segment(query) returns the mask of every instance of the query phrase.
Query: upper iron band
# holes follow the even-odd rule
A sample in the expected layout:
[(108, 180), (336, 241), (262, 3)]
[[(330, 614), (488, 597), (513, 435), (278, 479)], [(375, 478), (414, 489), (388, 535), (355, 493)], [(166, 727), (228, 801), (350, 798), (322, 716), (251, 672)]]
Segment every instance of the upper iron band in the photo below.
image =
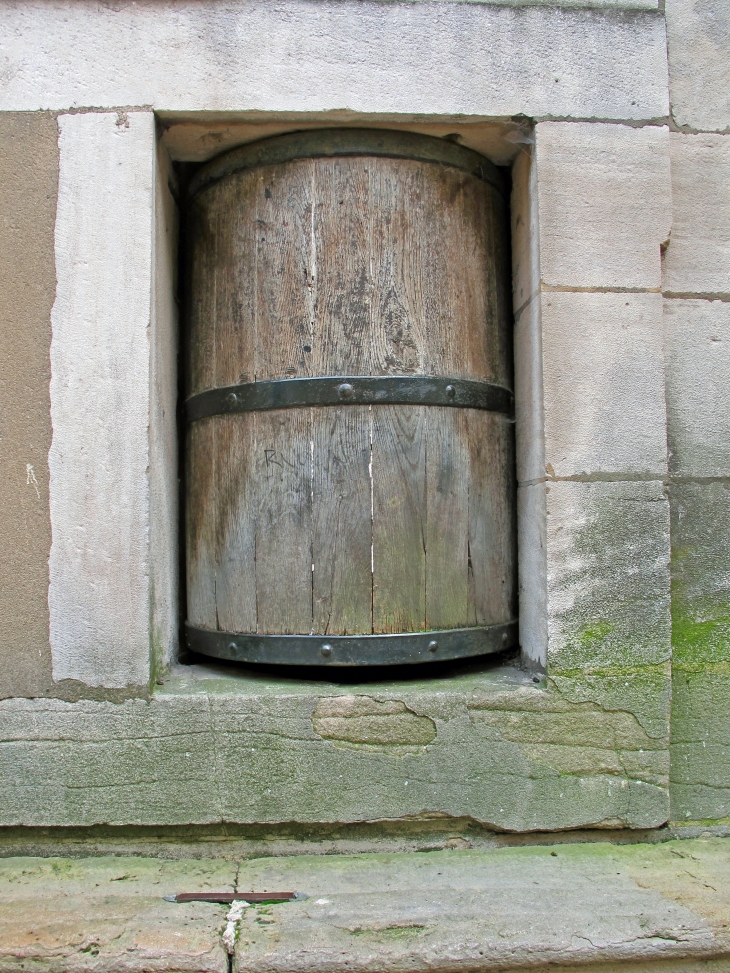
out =
[(186, 418), (191, 422), (211, 416), (280, 409), (325, 406), (385, 404), (402, 405), (427, 405), (475, 409), (498, 412), (512, 418), (514, 405), (512, 392), (505, 387), (488, 382), (418, 375), (405, 376), (348, 376), (266, 380), (207, 390), (191, 396), (185, 403)]

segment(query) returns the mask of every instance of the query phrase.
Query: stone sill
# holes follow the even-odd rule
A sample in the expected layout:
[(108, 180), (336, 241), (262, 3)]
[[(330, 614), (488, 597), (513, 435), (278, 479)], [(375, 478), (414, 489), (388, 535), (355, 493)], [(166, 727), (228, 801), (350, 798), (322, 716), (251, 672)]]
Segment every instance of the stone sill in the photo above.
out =
[[(130, 857), (79, 859), (10, 858), (0, 862), (0, 972), (31, 966), (35, 971), (94, 970), (274, 973), (409, 971), (523, 970), (560, 969), (693, 971), (730, 969), (730, 839), (698, 838), (657, 844), (614, 845), (607, 842), (422, 853), (261, 857), (236, 863), (221, 859), (176, 860)], [(177, 904), (163, 898), (182, 891), (252, 891), (275, 889), (302, 893), (307, 897), (285, 904), (250, 907), (229, 931), (236, 945), (230, 958), (222, 940), (228, 906), (201, 903)]]
[(336, 824), (462, 818), (502, 831), (554, 831), (589, 827), (646, 829), (661, 826), (668, 818), (667, 674), (638, 668), (576, 679), (558, 674), (536, 684), (530, 674), (512, 667), (468, 668), (447, 678), (347, 685), (237, 672), (213, 666), (176, 667), (151, 698), (114, 701), (6, 700), (0, 703), (0, 825), (38, 827), (240, 824)]

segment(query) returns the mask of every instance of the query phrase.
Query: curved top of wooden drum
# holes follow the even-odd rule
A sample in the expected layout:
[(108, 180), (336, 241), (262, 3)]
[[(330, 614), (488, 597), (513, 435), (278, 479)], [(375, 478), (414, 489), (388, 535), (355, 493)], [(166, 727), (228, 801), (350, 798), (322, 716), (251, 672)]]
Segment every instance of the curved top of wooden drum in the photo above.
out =
[(376, 156), (420, 161), (458, 168), (486, 182), (504, 196), (505, 189), (502, 174), (494, 164), (475, 151), (444, 139), (412, 132), (393, 130), (338, 128), (289, 133), (247, 144), (226, 152), (200, 169), (190, 182), (187, 195), (191, 197), (223, 178), (239, 171), (297, 160), (346, 156)]

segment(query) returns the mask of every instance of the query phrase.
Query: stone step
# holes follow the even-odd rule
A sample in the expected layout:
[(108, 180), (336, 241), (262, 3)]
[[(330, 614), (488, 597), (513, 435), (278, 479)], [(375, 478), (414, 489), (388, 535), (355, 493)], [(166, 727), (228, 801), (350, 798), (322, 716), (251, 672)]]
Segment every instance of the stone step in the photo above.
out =
[[(730, 839), (697, 838), (654, 844), (613, 845), (607, 842), (383, 854), (322, 855), (258, 858), (237, 863), (221, 859), (183, 860), (131, 857), (63, 858), (7, 858), (0, 861), (0, 971), (171, 973), (355, 973), (550, 970), (591, 968), (592, 973), (638, 970), (680, 973), (730, 969)], [(178, 892), (234, 892), (244, 901), (246, 892), (295, 891), (301, 896), (290, 902), (251, 905), (231, 911), (230, 904), (167, 901)]]

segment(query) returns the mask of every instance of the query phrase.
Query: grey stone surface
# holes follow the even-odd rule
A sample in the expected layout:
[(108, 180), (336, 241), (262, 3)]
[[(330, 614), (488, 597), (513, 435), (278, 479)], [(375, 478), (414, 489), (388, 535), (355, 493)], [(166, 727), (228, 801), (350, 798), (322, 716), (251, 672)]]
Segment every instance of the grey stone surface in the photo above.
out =
[(183, 670), (149, 702), (108, 703), (13, 700), (0, 704), (0, 824), (52, 825), (319, 822), (347, 822), (467, 817), (508, 830), (551, 830), (587, 826), (657, 827), (668, 815), (668, 674), (622, 669), (622, 676), (535, 684), (527, 673), (498, 667), (492, 670), (471, 669), (449, 679), (343, 685), (291, 680), (204, 668)]
[[(510, 205), (513, 290), (513, 306), (516, 316), (540, 290), (540, 249), (537, 170), (534, 149), (528, 144), (522, 144), (512, 166), (511, 172), (512, 184)], [(534, 134), (525, 134), (525, 138), (534, 139)]]
[[(18, 858), (0, 861), (0, 970), (64, 973), (212, 973), (227, 970), (227, 944), (233, 951), (232, 968), (240, 973), (328, 973), (339, 970), (373, 973), (383, 970), (481, 971), (570, 970), (693, 973), (726, 971), (730, 950), (729, 919), (730, 851), (726, 838), (627, 845), (596, 843), (415, 853), (262, 857), (236, 864), (212, 860), (163, 861), (147, 858), (46, 859)], [(162, 896), (184, 891), (233, 891), (244, 901), (247, 891), (297, 891), (301, 897), (291, 902), (249, 905), (239, 919), (227, 921), (227, 905), (169, 903)]]
[(730, 13), (726, 0), (666, 0), (666, 12), (672, 112), (678, 125), (702, 130), (723, 131), (730, 127)]
[(523, 484), (537, 481), (545, 477), (545, 421), (542, 316), (541, 312), (542, 296), (538, 293), (517, 315), (514, 330), (516, 448), (516, 466), (518, 482)]
[(687, 482), (673, 483), (670, 488), (672, 535), (672, 569), (673, 667), (710, 668), (717, 664), (730, 665), (730, 480), (726, 479), (710, 482)]
[(659, 290), (661, 283), (660, 245), (669, 238), (671, 223), (671, 196), (668, 128), (655, 126), (635, 128), (626, 125), (547, 121), (536, 125), (536, 149), (539, 209), (540, 271), (542, 282), (550, 287), (567, 288), (617, 287)]
[(662, 482), (549, 482), (547, 490), (548, 599), (548, 672), (575, 671), (667, 662), (670, 656), (669, 545), (669, 507)]
[(670, 299), (664, 302), (669, 469), (673, 475), (687, 477), (730, 477), (730, 397), (728, 386), (730, 371), (730, 302)]
[[(730, 190), (730, 135), (690, 135), (674, 132), (670, 135), (672, 198), (672, 228), (670, 244), (666, 252), (663, 265), (664, 292), (683, 294), (703, 294), (730, 297)], [(725, 59), (730, 63), (730, 35)]]
[(628, 473), (660, 478), (666, 474), (666, 423), (664, 377), (664, 349), (661, 294), (561, 293), (552, 292), (541, 296), (546, 471), (557, 478), (580, 475)]
[(0, 972), (30, 970), (75, 973), (98, 972), (129, 973), (227, 973), (228, 962), (220, 938), (226, 907), (203, 903), (176, 904), (165, 902), (163, 896), (186, 890), (231, 891), (235, 889), (236, 864), (220, 860), (178, 861), (118, 857), (75, 860), (64, 858), (11, 858), (0, 862)]
[[(240, 973), (354, 970), (511, 970), (590, 962), (663, 961), (723, 951), (722, 908), (713, 910), (698, 888), (700, 882), (677, 881), (674, 849), (618, 848), (606, 845), (505, 849), (487, 855), (463, 850), (426, 855), (270, 859), (242, 864), (238, 887), (286, 885), (307, 892), (309, 899), (282, 907), (246, 911), (240, 928), (235, 967)], [(722, 877), (729, 871), (721, 842), (702, 849), (701, 875)]]
[(519, 486), (517, 492), (518, 556), (519, 621), (521, 650), (526, 657), (544, 668), (547, 660), (548, 625), (547, 616), (547, 541), (546, 488), (543, 482)]
[(730, 697), (730, 675), (727, 664), (701, 667), (678, 666), (673, 671), (671, 766), (671, 817), (673, 821), (696, 822), (730, 821), (730, 768), (727, 763), (730, 746), (730, 709), (727, 702)]
[(647, 119), (666, 116), (668, 109), (664, 22), (658, 11), (635, 12), (450, 3), (307, 2), (303, 0), (234, 0), (223, 5), (213, 0), (140, 4), (125, 0), (110, 6), (32, 1), (0, 7), (0, 36), (5, 37), (1, 110), (34, 110), (41, 108), (148, 106), (163, 112), (315, 112), (341, 110), (353, 112), (508, 117), (514, 115)]

